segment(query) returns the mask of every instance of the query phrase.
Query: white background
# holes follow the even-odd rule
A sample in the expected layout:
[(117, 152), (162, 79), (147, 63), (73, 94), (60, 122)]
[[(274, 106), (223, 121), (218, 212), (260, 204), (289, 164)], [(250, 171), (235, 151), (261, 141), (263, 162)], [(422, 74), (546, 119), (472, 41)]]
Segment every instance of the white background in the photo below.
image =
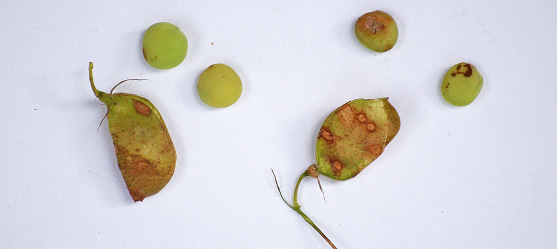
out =
[[(0, 248), (330, 248), (320, 236), (280, 199), (271, 172), (273, 167), (286, 198), (290, 201), (297, 178), (314, 160), (315, 141), (320, 125), (330, 112), (351, 99), (388, 97), (401, 116), (402, 128), (380, 158), (350, 181), (337, 182), (321, 177), (326, 198), (325, 202), (314, 179), (304, 180), (298, 197), (303, 209), (339, 248), (557, 248), (557, 79), (557, 16), (556, 1), (296, 1), (203, 1), (4, 1), (0, 18), (0, 102), (2, 118), (0, 124)], [(94, 96), (88, 81), (88, 61), (95, 62), (94, 77), (99, 90), (109, 91), (117, 82), (130, 78), (149, 79), (122, 84), (117, 90), (145, 96), (155, 104), (163, 116), (179, 153), (175, 175), (162, 192), (139, 203), (132, 202), (119, 171), (106, 120), (96, 131), (107, 109)], [(141, 37), (149, 25), (162, 21), (175, 23), (189, 39), (188, 55), (180, 66), (169, 70), (152, 69), (141, 56)], [(234, 68), (243, 80), (244, 90), (239, 101), (227, 109), (214, 109), (202, 104), (195, 91), (198, 74), (213, 63), (225, 63)], [(439, 93), (442, 76), (449, 67), (461, 61), (473, 63), (484, 76), (484, 86), (477, 100), (467, 107), (455, 107), (446, 103)], [(399, 41), (391, 51), (376, 54), (360, 45), (353, 34), (353, 26), (359, 15), (379, 9), (390, 13), (398, 23)]]

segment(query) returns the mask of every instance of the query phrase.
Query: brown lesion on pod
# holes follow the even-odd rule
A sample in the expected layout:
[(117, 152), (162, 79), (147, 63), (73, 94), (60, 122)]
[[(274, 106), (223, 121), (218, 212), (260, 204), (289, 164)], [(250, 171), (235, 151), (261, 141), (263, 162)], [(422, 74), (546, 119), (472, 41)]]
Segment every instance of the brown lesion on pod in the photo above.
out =
[(388, 144), (397, 132), (400, 126), (398, 115), (392, 106), (388, 103), (386, 98), (370, 100), (360, 99), (351, 101), (341, 106), (330, 114), (324, 121), (320, 131), (316, 146), (317, 164), (318, 166), (316, 170), (322, 175), (339, 180), (346, 180), (355, 176), (382, 154), (386, 145)]
[(359, 123), (364, 125), (366, 131), (367, 130), (368, 132), (372, 132), (376, 130), (376, 126), (374, 122), (373, 121), (369, 121), (365, 113), (361, 112), (356, 115), (356, 119)]
[(149, 161), (145, 160), (139, 160), (134, 163), (132, 168), (139, 174), (141, 174), (145, 172), (150, 168), (150, 164)]
[[(130, 194), (134, 201), (142, 201), (145, 197), (154, 195), (164, 188), (171, 178), (174, 172), (176, 161), (176, 152), (168, 131), (160, 114), (154, 105), (147, 99), (133, 94), (121, 93), (113, 93), (114, 88), (128, 80), (121, 81), (108, 93), (97, 90), (94, 84), (92, 71), (93, 64), (89, 63), (89, 75), (91, 87), (96, 97), (107, 106), (108, 110), (107, 116), (109, 127), (116, 153), (119, 168), (125, 181)], [(132, 80), (143, 80), (141, 79), (128, 79)]]
[(141, 151), (133, 150), (137, 153), (132, 153), (124, 145), (117, 145), (116, 148), (118, 163), (119, 168), (126, 183), (129, 192), (134, 201), (141, 201), (146, 197), (152, 195), (151, 185), (161, 177), (163, 177), (157, 168), (162, 163), (160, 162), (152, 161), (142, 156)]
[(338, 109), (337, 114), (340, 121), (342, 125), (350, 127), (352, 124), (355, 117), (353, 116), (355, 116), (351, 106), (349, 104), (345, 104), (340, 108)]
[(334, 175), (339, 176), (340, 176), (342, 170), (345, 166), (337, 160), (335, 160), (331, 162), (331, 168)]
[(119, 164), (118, 165), (121, 170), (124, 170), (134, 175), (139, 176), (149, 176), (158, 175), (158, 171), (156, 169), (156, 163), (152, 162), (144, 157), (137, 153), (132, 153), (123, 146), (116, 146), (117, 152), (117, 156), (119, 160)]
[(372, 144), (367, 147), (364, 149), (368, 152), (369, 152), (371, 157), (379, 157), (382, 153), (384, 149), (384, 147), (382, 145), (378, 144)]
[(145, 116), (149, 116), (152, 112), (151, 108), (145, 104), (139, 101), (134, 99), (134, 107), (137, 112)]
[(376, 126), (374, 122), (369, 122), (365, 124), (366, 129), (368, 132), (372, 132), (376, 130), (377, 127)]
[(175, 150), (173, 144), (165, 144), (163, 147), (162, 145), (159, 151), (160, 154), (163, 154), (171, 152)]
[(367, 123), (367, 118), (365, 114), (366, 113), (359, 113), (358, 112), (357, 117), (358, 122), (363, 123)]
[(321, 138), (323, 138), (326, 142), (330, 144), (335, 141), (335, 136), (331, 133), (330, 129), (326, 127), (322, 127), (318, 135), (318, 139)]

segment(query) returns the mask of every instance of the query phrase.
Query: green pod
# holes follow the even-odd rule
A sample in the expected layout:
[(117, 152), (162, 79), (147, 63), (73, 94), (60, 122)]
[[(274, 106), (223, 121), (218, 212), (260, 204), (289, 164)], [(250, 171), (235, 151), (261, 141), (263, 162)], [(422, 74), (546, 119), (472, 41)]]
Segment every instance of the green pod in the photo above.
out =
[(336, 180), (346, 180), (352, 178), (358, 174), (366, 167), (382, 154), (386, 146), (398, 132), (400, 127), (400, 119), (398, 114), (392, 105), (388, 102), (387, 98), (382, 98), (378, 99), (359, 99), (351, 101), (343, 105), (331, 113), (326, 119), (322, 125), (316, 143), (316, 170), (321, 174)]
[(169, 133), (157, 108), (147, 99), (136, 95), (124, 93), (107, 93), (96, 90), (92, 73), (93, 65), (90, 61), (89, 70), (91, 87), (97, 98), (107, 106), (108, 110), (107, 117), (110, 131), (114, 144), (119, 168), (125, 181), (130, 194), (134, 201), (141, 201), (146, 197), (154, 195), (164, 188), (174, 173), (176, 161), (176, 152)]

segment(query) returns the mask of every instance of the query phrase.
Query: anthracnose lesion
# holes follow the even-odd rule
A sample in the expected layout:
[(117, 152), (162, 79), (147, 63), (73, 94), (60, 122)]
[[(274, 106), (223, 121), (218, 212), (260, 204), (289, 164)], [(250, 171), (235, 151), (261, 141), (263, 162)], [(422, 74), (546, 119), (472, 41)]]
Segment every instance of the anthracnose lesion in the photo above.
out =
[(149, 116), (152, 112), (151, 108), (145, 104), (137, 100), (134, 100), (134, 107), (137, 112), (145, 116)]
[[(454, 77), (458, 74), (462, 74), (465, 77), (469, 77), (473, 74), (473, 70), (471, 65), (469, 64), (462, 64), (464, 65), (459, 64), (456, 69), (456, 71), (455, 73), (451, 73), (451, 76)], [(460, 70), (462, 66), (463, 66), (467, 68), (465, 72), (461, 72)]]

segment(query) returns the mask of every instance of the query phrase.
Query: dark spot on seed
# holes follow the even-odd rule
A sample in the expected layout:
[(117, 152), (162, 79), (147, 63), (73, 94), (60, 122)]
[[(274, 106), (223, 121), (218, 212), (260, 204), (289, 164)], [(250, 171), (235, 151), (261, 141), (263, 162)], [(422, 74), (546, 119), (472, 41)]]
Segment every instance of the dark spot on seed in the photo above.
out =
[(471, 66), (470, 64), (466, 64), (465, 67), (467, 67), (467, 71), (462, 75), (465, 77), (469, 77), (471, 76), (473, 71)]
[[(454, 77), (458, 74), (461, 74), (465, 77), (469, 77), (473, 74), (473, 70), (471, 65), (469, 64), (462, 64), (464, 65), (459, 64), (456, 69), (456, 72), (451, 73), (451, 76)], [(466, 67), (466, 71), (460, 71), (462, 67), (462, 66)]]

